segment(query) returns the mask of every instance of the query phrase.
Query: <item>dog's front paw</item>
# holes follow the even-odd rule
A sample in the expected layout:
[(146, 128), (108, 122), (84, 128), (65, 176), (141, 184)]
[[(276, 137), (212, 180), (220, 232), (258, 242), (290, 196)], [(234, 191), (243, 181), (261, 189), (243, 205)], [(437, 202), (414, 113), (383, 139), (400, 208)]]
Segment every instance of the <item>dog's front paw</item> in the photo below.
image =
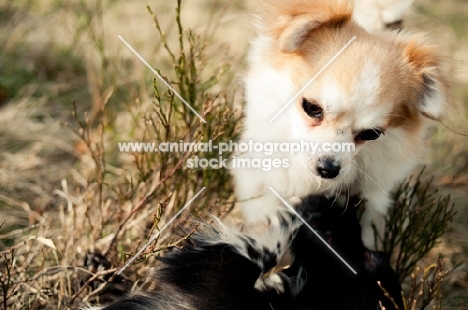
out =
[(366, 248), (374, 251), (378, 248), (381, 241), (384, 237), (385, 231), (385, 216), (374, 211), (366, 208), (361, 219), (362, 232), (361, 234), (363, 242)]

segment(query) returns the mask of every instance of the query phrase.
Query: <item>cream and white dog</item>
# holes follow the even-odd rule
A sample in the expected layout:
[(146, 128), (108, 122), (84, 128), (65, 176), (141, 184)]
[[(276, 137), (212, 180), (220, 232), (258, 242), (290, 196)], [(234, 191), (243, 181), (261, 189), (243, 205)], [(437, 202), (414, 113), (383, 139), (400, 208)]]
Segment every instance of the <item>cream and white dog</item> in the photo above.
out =
[[(245, 78), (246, 95), (245, 126), (240, 142), (295, 142), (304, 141), (321, 145), (325, 143), (335, 144), (354, 143), (355, 152), (344, 152), (337, 149), (313, 153), (299, 152), (294, 154), (278, 151), (270, 155), (249, 151), (238, 155), (238, 159), (278, 158), (288, 163), (288, 168), (274, 168), (269, 171), (249, 167), (233, 169), (237, 192), (246, 222), (260, 222), (275, 212), (283, 204), (270, 188), (292, 203), (310, 194), (340, 197), (360, 194), (366, 201), (366, 209), (361, 220), (363, 227), (363, 239), (367, 247), (374, 248), (372, 221), (382, 228), (383, 218), (391, 204), (391, 190), (406, 177), (418, 163), (426, 145), (426, 130), (430, 121), (439, 119), (447, 108), (447, 82), (442, 70), (443, 62), (436, 47), (428, 43), (424, 35), (390, 31), (367, 31), (353, 20), (353, 7), (350, 1), (340, 0), (262, 0), (257, 18), (258, 35), (251, 44), (248, 60), (248, 71)], [(275, 115), (354, 37), (354, 41), (294, 99), (290, 105), (272, 121)]]

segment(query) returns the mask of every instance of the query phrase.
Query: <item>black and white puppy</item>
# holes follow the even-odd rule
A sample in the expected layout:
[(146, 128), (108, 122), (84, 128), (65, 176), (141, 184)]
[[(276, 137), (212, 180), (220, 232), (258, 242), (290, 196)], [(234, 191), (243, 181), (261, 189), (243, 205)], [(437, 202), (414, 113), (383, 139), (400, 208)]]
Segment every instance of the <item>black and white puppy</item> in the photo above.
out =
[[(291, 213), (281, 210), (279, 226), (270, 225), (267, 232), (248, 232), (226, 225), (219, 221), (216, 225), (202, 224), (203, 228), (196, 233), (180, 248), (175, 248), (162, 259), (162, 266), (153, 276), (158, 285), (155, 290), (133, 294), (103, 309), (108, 310), (122, 309), (141, 310), (180, 310), (184, 309), (199, 310), (267, 310), (371, 309), (404, 309), (400, 283), (384, 254), (367, 250), (361, 240), (361, 229), (356, 214), (356, 208), (348, 208), (345, 212), (331, 200), (320, 197), (309, 197), (297, 208), (300, 214), (358, 273), (353, 273), (304, 225)], [(386, 297), (378, 281), (393, 299)]]

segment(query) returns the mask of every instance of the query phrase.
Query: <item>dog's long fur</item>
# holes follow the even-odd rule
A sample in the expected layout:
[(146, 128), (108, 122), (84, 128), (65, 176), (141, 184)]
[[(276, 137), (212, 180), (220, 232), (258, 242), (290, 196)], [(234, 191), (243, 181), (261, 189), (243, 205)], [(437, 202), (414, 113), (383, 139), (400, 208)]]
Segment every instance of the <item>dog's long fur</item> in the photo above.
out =
[[(139, 293), (125, 298), (103, 309), (106, 310), (122, 309), (135, 310), (179, 310), (183, 309), (200, 310), (271, 310), (370, 309), (395, 309), (397, 304), (402, 310), (401, 288), (397, 278), (384, 255), (365, 249), (360, 238), (360, 226), (355, 213), (355, 208), (349, 208), (343, 215), (343, 209), (336, 206), (332, 200), (314, 197), (308, 197), (298, 209), (307, 221), (346, 259), (357, 272), (356, 276), (336, 258), (307, 227), (301, 225), (298, 219), (290, 213), (284, 212), (279, 215), (280, 222), (279, 226), (272, 224), (261, 235), (243, 232), (219, 222), (216, 226), (205, 225), (204, 229), (198, 232), (181, 248), (176, 248), (162, 259), (163, 266), (153, 276), (159, 287), (151, 292)], [(394, 303), (385, 297), (382, 289), (378, 286), (377, 281), (381, 282), (382, 287), (394, 298)]]
[[(251, 44), (245, 81), (246, 93), (245, 126), (240, 142), (311, 142), (320, 145), (324, 143), (355, 143), (355, 152), (324, 151), (313, 154), (305, 152), (291, 154), (279, 151), (269, 155), (248, 151), (237, 156), (242, 159), (277, 158), (288, 161), (289, 167), (266, 171), (256, 168), (233, 168), (237, 192), (245, 219), (250, 222), (262, 222), (283, 203), (269, 190), (270, 186), (291, 203), (310, 194), (332, 197), (362, 195), (367, 201), (367, 207), (362, 219), (364, 241), (367, 247), (374, 247), (372, 221), (379, 227), (383, 227), (383, 219), (391, 203), (390, 194), (396, 183), (401, 182), (417, 165), (426, 147), (426, 132), (431, 120), (439, 120), (447, 109), (447, 84), (443, 69), (443, 61), (435, 46), (429, 44), (423, 35), (391, 31), (370, 33), (353, 21), (351, 1), (343, 0), (262, 0), (257, 18), (258, 35)], [(269, 122), (304, 85), (355, 35), (355, 40), (280, 115), (270, 123)], [(324, 162), (335, 169), (336, 175), (324, 176), (319, 169)], [(320, 112), (311, 116), (303, 106), (308, 105)], [(372, 138), (364, 137), (365, 133), (377, 134)]]

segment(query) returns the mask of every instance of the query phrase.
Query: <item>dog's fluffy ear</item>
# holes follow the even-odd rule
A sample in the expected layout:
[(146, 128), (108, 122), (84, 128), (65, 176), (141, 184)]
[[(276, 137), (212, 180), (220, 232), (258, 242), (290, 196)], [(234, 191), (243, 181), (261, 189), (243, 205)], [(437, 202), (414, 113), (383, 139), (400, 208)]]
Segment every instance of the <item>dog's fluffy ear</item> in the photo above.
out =
[(299, 49), (309, 34), (315, 29), (323, 27), (336, 28), (341, 27), (350, 20), (353, 8), (350, 1), (338, 0), (261, 0), (257, 22), (258, 27), (261, 33), (280, 42), (280, 51), (287, 53), (294, 53)]
[(416, 80), (416, 91), (418, 95), (417, 109), (425, 116), (434, 120), (438, 120), (447, 112), (448, 104), (448, 84), (447, 79), (444, 73), (445, 69), (442, 57), (438, 54), (435, 46), (425, 43), (423, 38), (416, 38), (409, 41), (406, 45), (404, 51), (404, 55), (414, 74)]
[(314, 29), (320, 27), (321, 23), (316, 17), (309, 15), (301, 15), (291, 19), (291, 20), (280, 36), (280, 47), (281, 51), (288, 53), (292, 53), (298, 50), (302, 44), (309, 33)]

